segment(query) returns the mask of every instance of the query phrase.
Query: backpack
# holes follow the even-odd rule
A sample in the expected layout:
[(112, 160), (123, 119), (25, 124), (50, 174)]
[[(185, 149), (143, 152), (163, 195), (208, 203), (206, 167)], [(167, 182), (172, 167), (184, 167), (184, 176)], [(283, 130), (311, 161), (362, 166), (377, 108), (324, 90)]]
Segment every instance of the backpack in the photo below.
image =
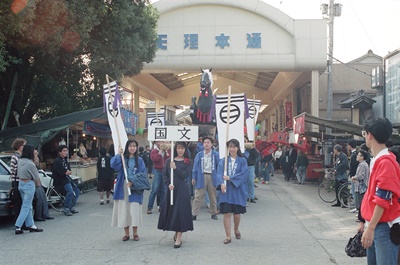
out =
[(142, 153), (139, 154), (139, 155), (143, 160), (146, 167), (146, 168), (148, 167), (149, 159), (148, 155), (144, 152)]

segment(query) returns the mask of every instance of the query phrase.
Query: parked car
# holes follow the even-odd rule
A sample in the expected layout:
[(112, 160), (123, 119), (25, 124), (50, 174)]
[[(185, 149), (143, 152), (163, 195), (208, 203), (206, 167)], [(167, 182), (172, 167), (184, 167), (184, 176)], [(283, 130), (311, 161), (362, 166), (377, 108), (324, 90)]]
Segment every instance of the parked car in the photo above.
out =
[(10, 199), (9, 193), (11, 188), (11, 183), (10, 176), (11, 174), (9, 166), (1, 159), (0, 160), (0, 217), (3, 216), (10, 216), (14, 215), (13, 209), (13, 205)]

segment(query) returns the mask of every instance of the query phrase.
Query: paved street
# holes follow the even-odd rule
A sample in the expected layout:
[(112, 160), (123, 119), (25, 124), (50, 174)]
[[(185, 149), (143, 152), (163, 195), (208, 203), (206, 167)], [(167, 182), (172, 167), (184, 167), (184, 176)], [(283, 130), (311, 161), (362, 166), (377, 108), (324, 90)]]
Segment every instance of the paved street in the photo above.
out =
[(11, 220), (0, 220), (0, 254), (1, 264), (153, 264), (315, 264), (366, 264), (366, 258), (350, 258), (344, 253), (344, 248), (349, 238), (355, 234), (358, 225), (355, 221), (355, 214), (349, 213), (348, 209), (334, 208), (320, 200), (317, 193), (317, 184), (308, 183), (300, 185), (284, 181), (282, 175), (274, 175), (268, 185), (257, 184), (256, 194), (259, 199), (255, 204), (251, 203), (242, 217), (240, 228), (242, 239), (236, 240), (233, 235), (232, 243), (226, 245), (222, 244), (225, 237), (221, 214), (218, 221), (211, 219), (207, 208), (202, 208), (197, 220), (194, 224), (194, 231), (183, 234), (183, 246), (179, 249), (173, 249), (173, 233), (157, 230), (158, 212), (150, 215), (145, 214), (149, 192), (145, 192), (144, 215), (144, 226), (139, 228), (140, 241), (122, 241), (123, 229), (110, 227), (112, 208), (112, 203), (100, 206), (97, 191), (82, 194), (76, 207), (81, 213), (69, 217), (50, 211), (55, 220), (36, 222), (37, 226), (44, 229), (44, 233), (32, 233), (26, 232), (22, 235), (14, 235), (14, 226)]

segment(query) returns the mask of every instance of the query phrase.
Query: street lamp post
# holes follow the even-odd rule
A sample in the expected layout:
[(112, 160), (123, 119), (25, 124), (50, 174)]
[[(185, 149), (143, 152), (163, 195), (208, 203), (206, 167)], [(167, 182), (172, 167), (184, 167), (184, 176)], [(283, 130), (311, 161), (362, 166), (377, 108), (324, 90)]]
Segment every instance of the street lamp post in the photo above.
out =
[[(330, 0), (329, 4), (321, 4), (321, 10), (323, 15), (328, 15), (329, 40), (328, 47), (328, 62), (327, 69), (328, 73), (327, 90), (327, 106), (326, 115), (328, 120), (332, 120), (332, 106), (333, 96), (332, 89), (333, 59), (333, 43), (334, 29), (333, 31), (334, 25), (334, 16), (341, 16), (341, 4), (334, 4), (334, 0)], [(332, 146), (330, 141), (325, 148), (325, 164), (330, 164), (331, 155), (327, 147)], [(329, 135), (333, 132), (331, 128), (326, 128), (326, 134)]]

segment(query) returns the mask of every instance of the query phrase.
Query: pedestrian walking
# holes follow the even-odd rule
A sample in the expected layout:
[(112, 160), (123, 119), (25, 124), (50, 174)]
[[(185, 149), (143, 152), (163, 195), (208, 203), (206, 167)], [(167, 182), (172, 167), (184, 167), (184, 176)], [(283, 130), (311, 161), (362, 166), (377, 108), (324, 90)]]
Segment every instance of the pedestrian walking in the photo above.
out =
[(34, 159), (34, 153), (35, 149), (32, 145), (26, 144), (22, 150), (21, 158), (18, 162), (19, 190), (22, 199), (22, 203), (21, 210), (15, 223), (16, 231), (15, 229), (15, 234), (23, 234), (22, 225), (25, 223), (30, 232), (42, 232), (43, 230), (36, 227), (33, 218), (32, 208), (32, 204), (35, 192), (35, 180), (39, 179), (38, 171), (33, 161)]
[[(176, 142), (174, 149), (174, 154), (173, 161), (168, 159), (163, 170), (163, 183), (168, 187), (168, 191), (164, 194), (157, 228), (164, 231), (174, 231), (174, 248), (180, 248), (182, 244), (182, 233), (193, 230), (193, 223), (191, 209), (190, 194), (186, 182), (186, 177), (192, 172), (192, 164), (188, 154), (187, 146), (185, 142)], [(171, 182), (171, 168), (173, 171), (173, 185)], [(173, 191), (173, 205), (171, 205), (171, 191)]]
[[(143, 192), (136, 192), (131, 190), (131, 195), (129, 195), (127, 188), (131, 188), (133, 184), (132, 180), (135, 174), (146, 174), (147, 178), (147, 171), (143, 161), (138, 154), (138, 143), (134, 140), (128, 140), (124, 151), (121, 147), (119, 151), (119, 155), (114, 156), (111, 160), (111, 167), (118, 172), (118, 174), (114, 191), (114, 204), (111, 225), (121, 228), (124, 228), (124, 235), (122, 239), (124, 241), (128, 241), (130, 237), (129, 227), (133, 227), (133, 241), (139, 241), (138, 227), (143, 225), (142, 207), (143, 201)], [(122, 160), (124, 159), (128, 176), (126, 176), (129, 181), (126, 183)]]
[(106, 192), (106, 202), (110, 204), (110, 197), (111, 191), (113, 187), (113, 170), (110, 165), (111, 157), (107, 155), (107, 151), (106, 148), (102, 147), (100, 149), (100, 157), (98, 158), (97, 165), (97, 172), (98, 178), (97, 191), (99, 192), (100, 200), (100, 205), (104, 205), (104, 192)]
[[(219, 184), (221, 185), (220, 204), (220, 212), (224, 215), (223, 220), (226, 237), (223, 244), (229, 244), (231, 241), (231, 218), (233, 214), (233, 217), (235, 239), (241, 239), (241, 234), (239, 229), (241, 214), (246, 213), (246, 200), (248, 196), (247, 180), (248, 168), (246, 159), (240, 150), (240, 142), (236, 139), (231, 139), (226, 144), (229, 152), (228, 156), (220, 160), (218, 171)], [(227, 175), (224, 174), (224, 167), (225, 159), (227, 162)], [(223, 184), (225, 180), (227, 184)]]

